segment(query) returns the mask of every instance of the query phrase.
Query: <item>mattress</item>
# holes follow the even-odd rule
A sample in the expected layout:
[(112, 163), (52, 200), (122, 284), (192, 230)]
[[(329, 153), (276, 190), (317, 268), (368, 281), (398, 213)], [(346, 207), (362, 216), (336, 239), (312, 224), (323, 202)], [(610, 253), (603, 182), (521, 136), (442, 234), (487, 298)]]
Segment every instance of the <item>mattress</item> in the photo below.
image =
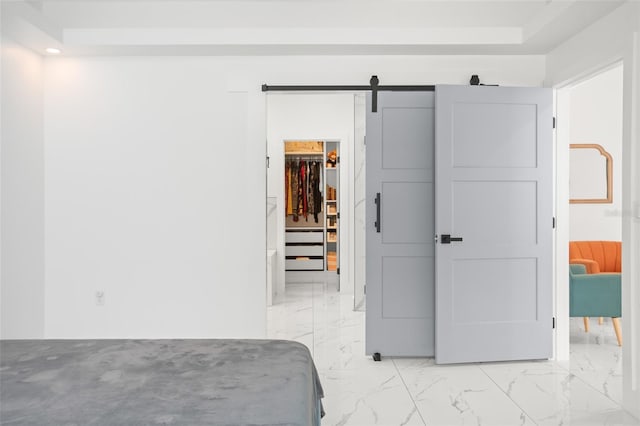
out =
[(296, 342), (276, 340), (215, 339), (210, 340), (0, 340), (0, 423), (5, 424), (67, 425), (138, 425), (161, 424), (197, 425), (319, 425), (322, 412), (321, 399), (324, 393), (308, 348)]

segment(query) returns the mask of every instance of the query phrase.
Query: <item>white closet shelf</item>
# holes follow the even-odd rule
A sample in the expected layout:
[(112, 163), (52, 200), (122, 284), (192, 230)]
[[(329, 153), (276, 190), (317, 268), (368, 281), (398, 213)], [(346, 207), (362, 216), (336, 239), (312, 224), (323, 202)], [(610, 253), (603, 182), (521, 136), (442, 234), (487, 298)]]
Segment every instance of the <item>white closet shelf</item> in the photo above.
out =
[(286, 227), (285, 230), (288, 231), (320, 231), (324, 229), (324, 227), (322, 226), (308, 227), (301, 226), (299, 227), (295, 226), (293, 227)]
[(312, 156), (320, 156), (324, 155), (322, 153), (310, 152), (285, 152), (285, 155), (294, 155), (301, 156), (305, 155)]

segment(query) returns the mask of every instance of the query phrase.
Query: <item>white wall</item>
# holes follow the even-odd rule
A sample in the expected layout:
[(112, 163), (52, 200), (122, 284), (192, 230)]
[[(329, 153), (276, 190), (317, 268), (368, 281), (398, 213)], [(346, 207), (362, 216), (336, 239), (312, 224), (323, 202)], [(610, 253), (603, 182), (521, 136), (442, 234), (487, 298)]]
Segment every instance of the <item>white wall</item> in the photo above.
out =
[[(264, 170), (254, 164), (255, 158), (264, 159), (258, 139), (248, 146), (250, 127), (249, 122), (249, 93), (230, 92), (227, 73), (217, 60), (202, 58), (130, 58), (50, 59), (46, 61), (45, 105), (46, 251), (46, 338), (106, 337), (261, 337), (265, 330)], [(105, 292), (104, 306), (95, 305), (95, 292)]]
[(1, 90), (1, 275), (1, 317), (0, 338), (42, 338), (44, 331), (44, 189), (43, 166), (43, 69), (42, 58), (3, 36), (1, 50), (2, 67)]
[[(29, 319), (44, 318), (44, 337), (263, 337), (266, 319), (265, 245), (266, 149), (266, 95), (260, 91), (260, 84), (367, 84), (372, 73), (379, 75), (382, 84), (467, 83), (471, 74), (478, 73), (484, 82), (511, 85), (538, 86), (544, 80), (544, 56), (323, 56), (319, 57), (111, 57), (48, 58), (44, 60), (44, 159), (27, 176), (35, 182), (44, 174), (44, 195), (37, 196), (38, 184), (32, 182), (35, 204), (44, 199), (45, 237), (21, 239), (23, 246), (7, 249), (3, 233), (3, 267), (8, 256), (13, 256), (12, 264), (29, 266), (15, 275), (23, 280), (39, 272), (33, 258), (45, 244), (45, 303), (33, 308), (39, 292), (30, 290), (29, 300), (3, 292), (3, 305), (12, 306), (13, 312), (36, 312)], [(26, 169), (3, 168), (3, 185), (21, 179)], [(105, 293), (105, 304), (97, 307), (95, 300), (97, 290)], [(22, 105), (3, 91), (3, 100), (15, 107)], [(42, 225), (29, 227), (29, 232), (42, 234)], [(38, 336), (21, 331), (17, 338)], [(28, 219), (37, 225), (38, 217)], [(20, 207), (15, 212), (30, 211)]]
[[(570, 115), (569, 131), (571, 144), (595, 143), (600, 145), (613, 157), (613, 204), (570, 204), (570, 240), (602, 240), (621, 241), (622, 223), (622, 166), (622, 129), (623, 67), (619, 65), (574, 86), (569, 89)], [(580, 165), (573, 163), (572, 167)]]
[[(622, 152), (622, 226), (623, 260), (622, 289), (624, 295), (622, 308), (623, 318), (623, 379), (624, 407), (640, 419), (640, 286), (640, 178), (640, 3), (630, 1), (559, 46), (547, 55), (547, 85), (559, 88), (567, 87), (582, 79), (619, 61), (623, 62), (623, 119)], [(557, 179), (558, 196), (557, 200), (558, 230), (557, 250), (559, 259), (568, 257), (568, 232), (566, 228), (569, 221), (568, 194), (568, 174), (566, 169), (558, 168)], [(568, 265), (558, 262), (556, 281), (563, 300), (558, 301), (558, 312), (568, 316)], [(557, 150), (558, 160), (564, 159), (568, 165), (569, 134), (562, 128), (563, 119), (559, 114), (558, 119)], [(559, 105), (566, 113), (566, 103), (559, 100)], [(565, 336), (568, 343), (568, 331)]]

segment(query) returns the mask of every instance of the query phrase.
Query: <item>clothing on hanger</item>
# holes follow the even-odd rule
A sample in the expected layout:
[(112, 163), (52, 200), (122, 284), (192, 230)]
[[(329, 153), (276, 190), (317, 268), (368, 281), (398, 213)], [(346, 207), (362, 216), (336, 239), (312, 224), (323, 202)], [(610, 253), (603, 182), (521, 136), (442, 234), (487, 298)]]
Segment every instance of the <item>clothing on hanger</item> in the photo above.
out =
[(291, 177), (290, 182), (291, 188), (290, 192), (292, 199), (291, 206), (291, 210), (293, 217), (294, 222), (298, 222), (298, 200), (299, 198), (298, 191), (299, 171), (298, 162), (292, 160), (291, 164), (290, 173)]
[(298, 221), (302, 215), (309, 222), (309, 215), (312, 215), (315, 223), (319, 222), (318, 214), (322, 212), (323, 206), (322, 184), (323, 164), (321, 161), (309, 161), (301, 159), (285, 160), (285, 207), (286, 215), (292, 215), (294, 223)]

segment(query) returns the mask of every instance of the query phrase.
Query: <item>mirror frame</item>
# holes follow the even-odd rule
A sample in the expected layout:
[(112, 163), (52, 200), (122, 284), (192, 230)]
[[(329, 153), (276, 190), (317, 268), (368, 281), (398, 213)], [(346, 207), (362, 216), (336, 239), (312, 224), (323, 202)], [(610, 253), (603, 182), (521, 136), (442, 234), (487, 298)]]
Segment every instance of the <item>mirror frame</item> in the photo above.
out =
[(611, 154), (606, 151), (600, 144), (570, 144), (570, 149), (594, 149), (599, 151), (601, 155), (605, 157), (606, 161), (606, 198), (580, 199), (570, 199), (569, 204), (598, 204), (613, 203), (613, 160)]

